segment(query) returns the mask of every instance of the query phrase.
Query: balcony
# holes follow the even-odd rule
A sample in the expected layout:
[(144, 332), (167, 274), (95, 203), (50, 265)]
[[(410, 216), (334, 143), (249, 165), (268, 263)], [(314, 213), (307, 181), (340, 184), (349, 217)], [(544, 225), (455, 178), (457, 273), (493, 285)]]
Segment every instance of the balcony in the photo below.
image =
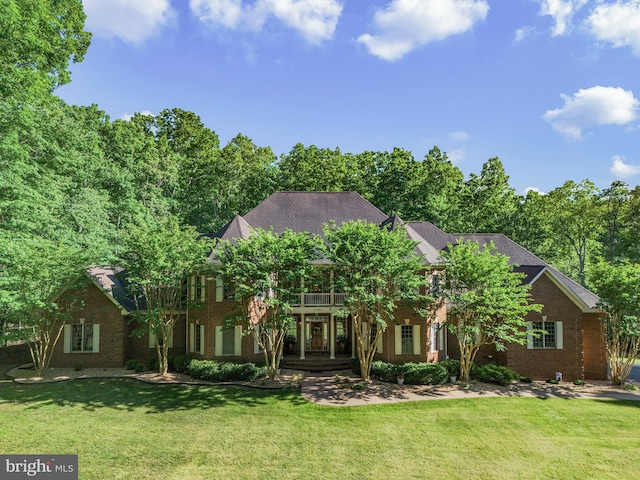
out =
[(340, 306), (344, 304), (345, 294), (341, 293), (313, 292), (315, 293), (306, 293), (301, 295), (299, 300), (294, 300), (291, 306), (300, 307), (334, 306), (335, 305)]

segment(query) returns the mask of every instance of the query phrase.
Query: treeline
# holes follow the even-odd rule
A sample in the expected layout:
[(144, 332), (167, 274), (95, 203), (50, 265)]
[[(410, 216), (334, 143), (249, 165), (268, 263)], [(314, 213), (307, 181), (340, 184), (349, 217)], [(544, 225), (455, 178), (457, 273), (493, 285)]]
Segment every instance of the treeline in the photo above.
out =
[(214, 232), (238, 214), (244, 214), (276, 190), (330, 191), (355, 190), (386, 213), (398, 215), (405, 220), (428, 220), (447, 232), (502, 232), (583, 284), (587, 268), (598, 260), (640, 262), (640, 190), (617, 181), (603, 191), (587, 180), (578, 183), (568, 181), (546, 195), (530, 192), (525, 198), (516, 194), (498, 157), (487, 160), (479, 173), (466, 177), (436, 146), (421, 159), (399, 147), (390, 152), (343, 153), (339, 150), (299, 144), (278, 158), (268, 146), (258, 146), (241, 133), (222, 147), (216, 132), (204, 126), (196, 113), (170, 108), (155, 116), (134, 115), (130, 120), (112, 120), (97, 106), (68, 106), (54, 95), (55, 87), (69, 82), (68, 60), (81, 61), (89, 44), (90, 34), (85, 32), (81, 2), (66, 0), (60, 2), (13, 0), (5, 15), (0, 15), (0, 27), (5, 33), (0, 42), (0, 239), (4, 246), (0, 266), (11, 252), (10, 245), (43, 244), (67, 245), (83, 252), (88, 263), (111, 263), (121, 248), (122, 232), (135, 225), (175, 216), (181, 224), (194, 226), (200, 232)]

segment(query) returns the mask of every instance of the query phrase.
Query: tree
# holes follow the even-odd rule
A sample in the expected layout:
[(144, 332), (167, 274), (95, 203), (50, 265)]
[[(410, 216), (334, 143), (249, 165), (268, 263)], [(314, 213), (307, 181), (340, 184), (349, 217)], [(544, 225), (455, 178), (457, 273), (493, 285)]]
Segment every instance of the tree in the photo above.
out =
[(69, 320), (74, 310), (81, 306), (76, 293), (86, 278), (83, 274), (84, 259), (81, 252), (74, 248), (42, 238), (20, 235), (11, 239), (0, 237), (0, 311), (4, 317), (5, 326), (0, 333), (7, 340), (27, 342), (36, 373), (41, 376), (49, 365), (55, 347), (62, 333), (65, 322)]
[(235, 242), (223, 241), (216, 247), (215, 257), (223, 264), (219, 272), (224, 282), (233, 286), (235, 290), (235, 297), (240, 309), (229, 321), (243, 324), (245, 334), (251, 334), (262, 350), (270, 379), (274, 379), (280, 363), (284, 341), (288, 327), (293, 320), (291, 303), (302, 293), (302, 282), (313, 274), (315, 267), (311, 262), (317, 258), (317, 240), (305, 233), (299, 233), (286, 230), (282, 234), (257, 229), (247, 239), (239, 239)]
[(591, 181), (584, 180), (578, 184), (572, 181), (567, 181), (560, 187), (548, 193), (547, 203), (552, 224), (552, 230), (556, 239), (559, 239), (560, 247), (567, 245), (573, 252), (577, 261), (577, 278), (581, 285), (585, 286), (585, 267), (591, 247), (595, 245), (602, 229), (602, 221), (600, 207), (599, 191)]
[(612, 384), (617, 385), (623, 385), (640, 353), (640, 265), (634, 264), (611, 265), (605, 262), (601, 262), (591, 270), (591, 281), (600, 297), (600, 305), (603, 310), (607, 329), (607, 356)]
[[(327, 243), (324, 251), (334, 270), (334, 281), (338, 290), (345, 293), (344, 307), (337, 314), (345, 317), (351, 316), (356, 343), (356, 348), (363, 380), (369, 380), (371, 366), (379, 340), (389, 324), (395, 322), (394, 313), (397, 299), (413, 300), (419, 303), (418, 289), (424, 282), (424, 264), (415, 251), (416, 242), (408, 238), (404, 228), (391, 229), (363, 221), (351, 221), (338, 226), (334, 224), (326, 225), (324, 231)], [(364, 329), (364, 324), (377, 327)]]
[(159, 364), (159, 372), (164, 376), (168, 369), (168, 350), (174, 326), (184, 310), (187, 299), (185, 295), (186, 281), (189, 275), (206, 268), (208, 261), (206, 254), (210, 251), (210, 242), (198, 237), (195, 228), (180, 226), (174, 217), (167, 217), (165, 220), (138, 226), (132, 225), (125, 238), (126, 247), (121, 257), (121, 265), (126, 269), (128, 289), (136, 302), (136, 320), (143, 325), (133, 333), (139, 336), (147, 333), (156, 337), (156, 348)]
[(460, 379), (468, 382), (470, 369), (480, 347), (484, 345), (494, 345), (497, 351), (507, 350), (506, 343), (526, 344), (527, 335), (525, 316), (530, 312), (541, 311), (541, 305), (530, 303), (529, 286), (521, 283), (523, 275), (513, 272), (513, 266), (509, 265), (507, 256), (497, 253), (493, 242), (481, 248), (478, 242), (464, 242), (461, 237), (456, 245), (449, 244), (442, 254), (443, 263), (445, 267), (443, 297), (447, 304), (447, 328), (457, 339), (460, 351)]
[(91, 34), (83, 30), (85, 17), (81, 0), (1, 0), (0, 5), (1, 12), (0, 19), (0, 93), (1, 99), (14, 98), (19, 104), (52, 91), (56, 87), (70, 82), (69, 61), (78, 62), (82, 61), (90, 42)]

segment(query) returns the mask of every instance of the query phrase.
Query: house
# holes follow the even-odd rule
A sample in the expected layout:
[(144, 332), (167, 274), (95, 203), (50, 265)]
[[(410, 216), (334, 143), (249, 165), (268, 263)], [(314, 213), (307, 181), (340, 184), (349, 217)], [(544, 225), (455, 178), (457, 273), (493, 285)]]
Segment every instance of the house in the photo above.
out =
[[(545, 379), (562, 371), (565, 380), (584, 379), (607, 379), (603, 325), (596, 307), (599, 298), (503, 235), (487, 234), (447, 234), (428, 222), (404, 222), (396, 217), (389, 217), (355, 192), (276, 192), (244, 216), (237, 216), (212, 237), (230, 240), (248, 237), (253, 229), (260, 228), (280, 233), (287, 229), (321, 235), (324, 224), (332, 220), (338, 224), (353, 220), (363, 220), (392, 228), (402, 224), (411, 238), (417, 242), (416, 254), (422, 256), (426, 266), (438, 268), (440, 251), (450, 243), (455, 244), (460, 237), (483, 244), (493, 241), (499, 252), (509, 256), (517, 271), (524, 273), (524, 282), (530, 284), (533, 301), (543, 305), (542, 313), (531, 313), (527, 318), (536, 327), (546, 330), (547, 334), (537, 338), (530, 336), (527, 345), (510, 345), (506, 352), (497, 352), (489, 348), (482, 349), (477, 360), (481, 362), (497, 362), (535, 379)], [(64, 330), (64, 337), (53, 356), (52, 365), (61, 366), (109, 367), (122, 365), (129, 359), (145, 360), (155, 355), (155, 338), (146, 335), (141, 338), (131, 337), (131, 314), (134, 308), (124, 289), (124, 273), (115, 269), (94, 267), (88, 271), (92, 283), (83, 292), (85, 306)], [(252, 337), (242, 335), (241, 327), (223, 328), (223, 319), (234, 311), (233, 291), (218, 278), (193, 274), (188, 281), (188, 292), (192, 300), (199, 300), (201, 307), (184, 311), (174, 330), (169, 352), (174, 355), (189, 353), (199, 358), (235, 361), (260, 361), (264, 357)], [(336, 315), (345, 295), (333, 289), (330, 268), (326, 268), (327, 278), (309, 287), (292, 311), (295, 319), (287, 334), (297, 340), (291, 351), (284, 351), (283, 364), (303, 368), (322, 362), (327, 369), (348, 364), (356, 349), (351, 322)], [(376, 346), (376, 359), (396, 363), (435, 361), (458, 357), (457, 342), (438, 326), (446, 319), (446, 306), (436, 312), (436, 321), (428, 322), (406, 305), (399, 303), (395, 315), (397, 324), (389, 326)], [(377, 326), (363, 325), (367, 332)]]

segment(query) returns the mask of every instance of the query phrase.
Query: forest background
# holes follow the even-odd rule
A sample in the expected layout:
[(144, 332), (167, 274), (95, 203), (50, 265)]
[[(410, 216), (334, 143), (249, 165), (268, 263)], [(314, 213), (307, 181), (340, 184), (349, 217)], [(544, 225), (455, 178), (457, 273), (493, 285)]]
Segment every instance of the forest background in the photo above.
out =
[(57, 87), (70, 82), (69, 62), (83, 61), (91, 36), (85, 29), (81, 2), (70, 0), (56, 2), (12, 0), (2, 2), (0, 50), (0, 251), (0, 261), (7, 265), (15, 258), (43, 259), (62, 246), (81, 253), (83, 264), (112, 264), (122, 251), (124, 234), (131, 226), (173, 218), (204, 233), (215, 232), (238, 214), (244, 214), (274, 192), (284, 190), (309, 191), (356, 191), (387, 214), (396, 214), (404, 220), (427, 220), (449, 233), (503, 233), (585, 286), (589, 286), (589, 269), (603, 259), (611, 263), (640, 262), (640, 188), (617, 181), (603, 191), (588, 180), (558, 180), (558, 187), (546, 194), (530, 191), (525, 196), (517, 195), (499, 158), (489, 158), (478, 173), (466, 176), (435, 146), (422, 159), (399, 146), (390, 151), (347, 152), (296, 143), (288, 153), (277, 157), (269, 146), (257, 146), (242, 132), (222, 147), (216, 133), (203, 125), (197, 113), (169, 107), (156, 116), (136, 114), (129, 120), (111, 120), (99, 106), (66, 105), (54, 92)]

